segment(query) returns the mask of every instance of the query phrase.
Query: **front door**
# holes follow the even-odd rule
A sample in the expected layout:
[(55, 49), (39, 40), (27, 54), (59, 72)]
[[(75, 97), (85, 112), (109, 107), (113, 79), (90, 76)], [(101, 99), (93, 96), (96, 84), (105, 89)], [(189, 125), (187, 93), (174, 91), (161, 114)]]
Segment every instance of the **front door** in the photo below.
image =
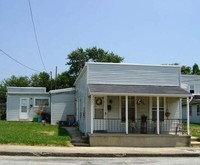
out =
[(20, 101), (20, 109), (19, 118), (23, 120), (28, 119), (28, 109), (29, 105), (28, 107), (29, 103), (29, 99), (27, 98), (21, 98)]
[(104, 97), (95, 97), (95, 108), (94, 106), (95, 110), (94, 117), (95, 118), (94, 123), (94, 130), (97, 131), (105, 131), (106, 129), (106, 120), (104, 118), (104, 113), (105, 115), (104, 108)]

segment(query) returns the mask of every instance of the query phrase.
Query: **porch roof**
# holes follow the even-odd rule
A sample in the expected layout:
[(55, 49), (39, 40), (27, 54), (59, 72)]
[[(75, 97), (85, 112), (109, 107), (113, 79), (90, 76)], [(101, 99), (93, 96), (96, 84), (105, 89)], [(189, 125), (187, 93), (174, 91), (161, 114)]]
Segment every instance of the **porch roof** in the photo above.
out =
[(144, 96), (161, 96), (180, 97), (186, 97), (191, 96), (191, 94), (185, 90), (178, 86), (161, 86), (143, 85), (126, 85), (108, 84), (88, 84), (89, 92), (90, 96), (91, 94), (96, 95), (118, 95), (120, 96), (125, 95)]

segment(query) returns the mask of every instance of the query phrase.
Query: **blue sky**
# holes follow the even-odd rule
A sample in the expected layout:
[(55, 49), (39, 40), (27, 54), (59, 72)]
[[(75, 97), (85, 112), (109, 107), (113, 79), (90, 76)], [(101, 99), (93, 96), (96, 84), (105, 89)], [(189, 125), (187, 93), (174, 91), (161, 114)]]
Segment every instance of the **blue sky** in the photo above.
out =
[[(105, 50), (111, 51), (125, 58), (124, 63), (154, 64), (167, 64), (176, 62), (182, 65), (186, 65), (191, 66), (195, 63), (199, 64), (200, 48), (200, 0), (117, 0), (31, 0), (32, 10), (41, 51), (45, 66), (48, 73), (52, 71), (54, 75), (56, 65), (58, 69), (59, 74), (69, 68), (66, 65), (66, 57), (72, 51), (80, 47), (85, 48), (96, 46)], [(29, 7), (28, 0), (0, 0), (0, 48), (17, 60), (30, 67), (40, 71), (44, 70), (38, 51), (34, 36)], [(35, 72), (24, 67), (15, 62), (0, 52), (0, 81), (13, 75), (20, 76), (32, 76)]]

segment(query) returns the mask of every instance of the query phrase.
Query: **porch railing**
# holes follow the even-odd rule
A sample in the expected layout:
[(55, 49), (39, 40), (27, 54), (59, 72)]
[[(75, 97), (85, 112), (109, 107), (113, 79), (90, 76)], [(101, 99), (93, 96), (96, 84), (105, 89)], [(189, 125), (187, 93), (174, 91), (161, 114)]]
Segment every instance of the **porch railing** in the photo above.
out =
[[(120, 119), (94, 119), (94, 132), (121, 133), (125, 133), (126, 131), (126, 126), (125, 122)], [(159, 121), (159, 130), (160, 134), (185, 134), (187, 130), (187, 128), (186, 119), (166, 119), (162, 121)], [(144, 121), (140, 120), (142, 119), (138, 119), (133, 121), (128, 121), (128, 133), (134, 133), (138, 134), (141, 133), (152, 134), (156, 134), (157, 132), (157, 122), (156, 120), (148, 119)]]

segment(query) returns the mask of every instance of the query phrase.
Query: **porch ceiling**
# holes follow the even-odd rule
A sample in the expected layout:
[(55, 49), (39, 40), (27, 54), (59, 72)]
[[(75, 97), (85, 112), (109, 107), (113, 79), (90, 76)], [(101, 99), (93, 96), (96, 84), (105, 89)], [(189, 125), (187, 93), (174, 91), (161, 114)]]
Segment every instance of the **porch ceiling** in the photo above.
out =
[(191, 94), (178, 86), (162, 86), (144, 85), (125, 85), (107, 84), (89, 84), (88, 86), (89, 90), (89, 94), (104, 95), (104, 94), (109, 95), (125, 95), (144, 96), (161, 96), (180, 97), (186, 97), (191, 96)]

